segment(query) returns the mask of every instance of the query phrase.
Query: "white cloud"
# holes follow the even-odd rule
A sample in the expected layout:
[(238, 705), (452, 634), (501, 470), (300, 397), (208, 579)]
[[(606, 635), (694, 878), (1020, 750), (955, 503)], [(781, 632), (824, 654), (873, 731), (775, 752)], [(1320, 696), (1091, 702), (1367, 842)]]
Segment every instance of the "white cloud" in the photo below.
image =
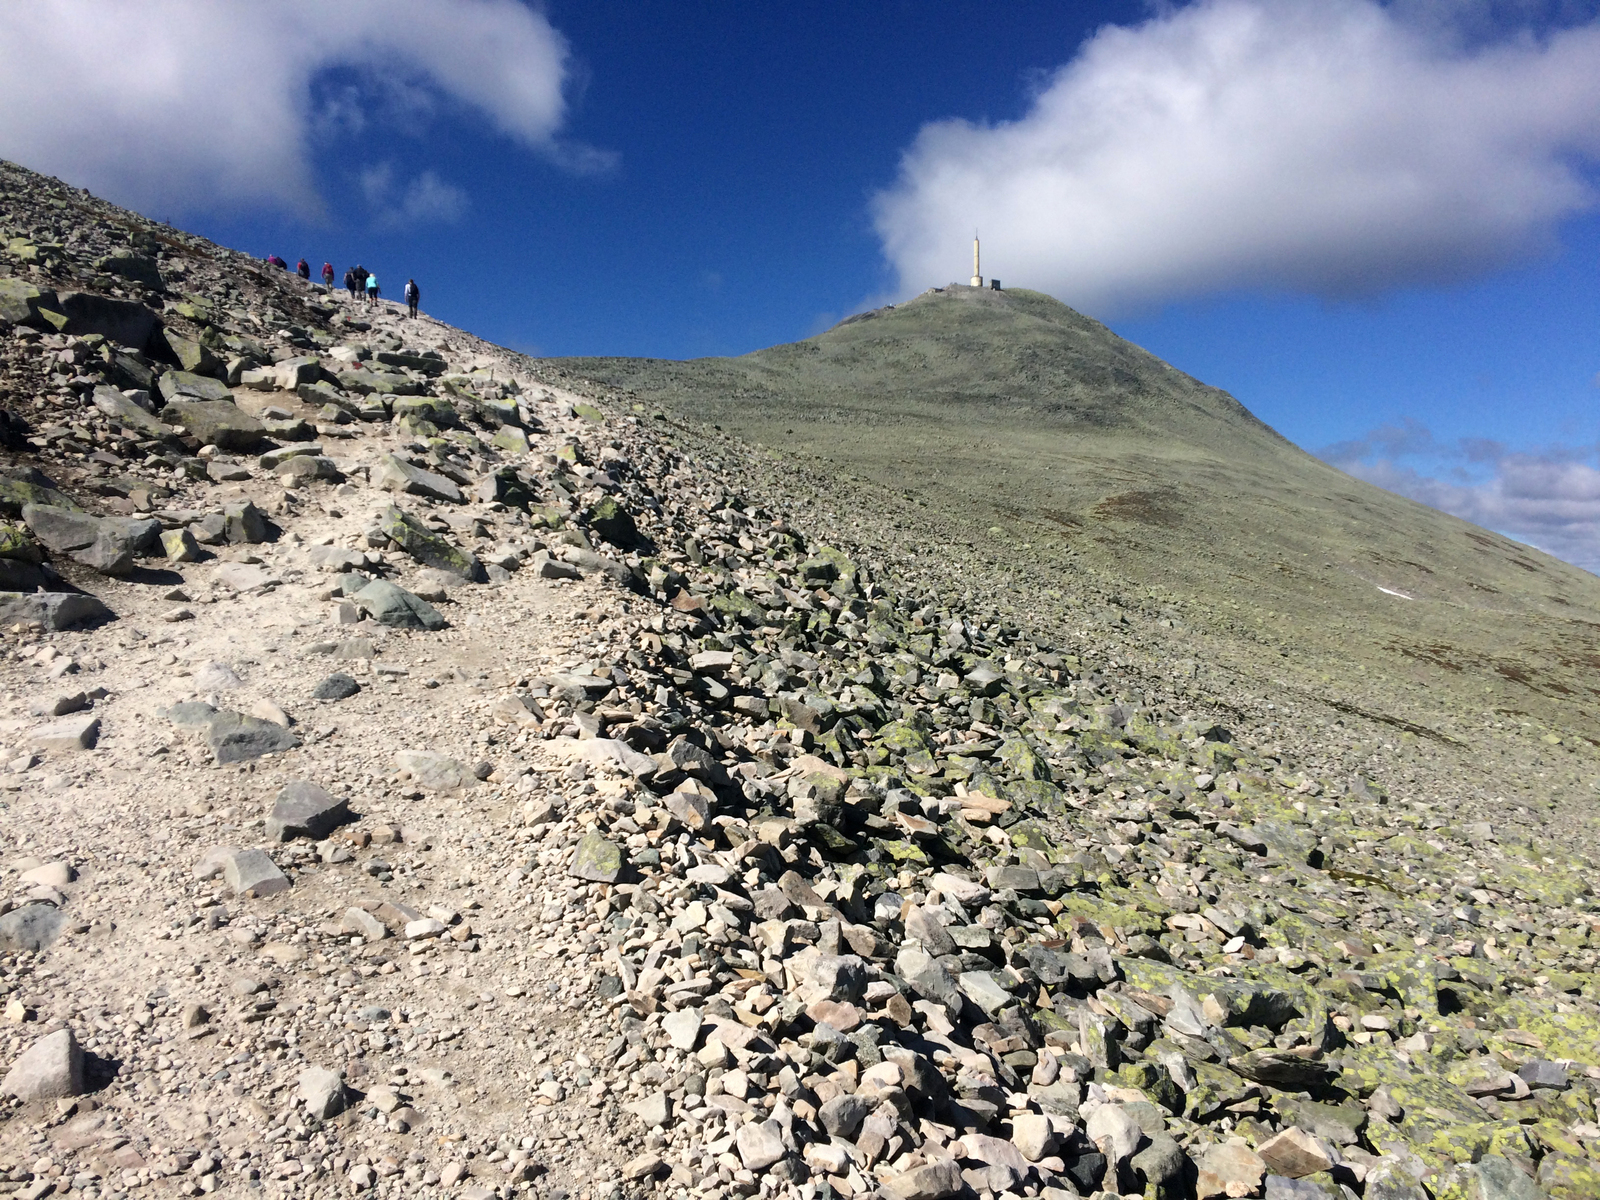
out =
[(375, 215), (376, 227), (387, 230), (402, 229), (432, 221), (452, 222), (459, 219), (467, 208), (468, 198), (463, 190), (442, 180), (431, 170), (423, 171), (403, 188), (397, 187), (393, 165), (386, 162), (363, 170), (360, 175), (360, 187)]
[[(1401, 426), (1380, 428), (1365, 436), (1324, 449), (1319, 456), (1354, 476), (1529, 544), (1590, 571), (1600, 572), (1600, 446), (1555, 447), (1539, 452), (1513, 452), (1495, 441), (1467, 438), (1451, 443), (1438, 441), (1424, 425), (1406, 420)], [(1420, 459), (1439, 473), (1431, 475), (1402, 460)]]
[(1046, 290), (1098, 315), (1238, 287), (1345, 294), (1466, 276), (1548, 247), (1558, 221), (1596, 202), (1580, 164), (1600, 152), (1600, 23), (1484, 43), (1386, 10), (1370, 0), (1201, 0), (1134, 26), (1103, 28), (1046, 81), (1021, 119), (989, 126), (954, 119), (926, 125), (903, 156), (897, 182), (874, 200), (877, 230), (904, 292), (962, 277), (974, 227), (983, 233), (986, 267), (1009, 281)]
[[(542, 14), (515, 0), (119, 0), (34, 0), (7, 6), (0, 28), (0, 155), (159, 215), (221, 206), (266, 204), (305, 213), (319, 208), (311, 143), (314, 132), (357, 132), (366, 122), (361, 98), (377, 96), (381, 104), (420, 120), (441, 96), (479, 113), (498, 132), (532, 149), (581, 164), (595, 152), (565, 147), (556, 140), (566, 109), (562, 90), (568, 74), (568, 46)], [(436, 179), (417, 192), (420, 207), (449, 205)], [(312, 85), (331, 71), (336, 82), (318, 111)]]

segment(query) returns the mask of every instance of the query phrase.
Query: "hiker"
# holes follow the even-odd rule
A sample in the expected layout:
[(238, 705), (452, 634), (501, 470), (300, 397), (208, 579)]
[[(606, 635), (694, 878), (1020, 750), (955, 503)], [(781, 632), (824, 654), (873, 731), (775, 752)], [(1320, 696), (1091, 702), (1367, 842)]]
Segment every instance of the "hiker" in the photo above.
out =
[(404, 292), (404, 297), (408, 306), (409, 317), (413, 319), (417, 317), (420, 298), (420, 290), (412, 279), (408, 279)]
[(333, 287), (335, 276), (335, 272), (331, 262), (325, 262), (321, 274), (325, 286), (331, 291)]
[(296, 272), (301, 279), (309, 281), (310, 275), (310, 268), (309, 264), (305, 258), (301, 256), (296, 266)]
[(380, 289), (375, 274), (368, 273), (365, 283), (365, 287), (368, 300), (369, 307), (376, 307), (378, 297), (380, 293)]
[(344, 278), (344, 286), (352, 299), (357, 298), (357, 285), (355, 273), (353, 268), (346, 270)]
[(283, 269), (287, 269), (288, 265), (286, 261), (274, 253), (268, 256), (265, 261), (269, 265)]
[(356, 295), (358, 299), (364, 296), (366, 281), (368, 273), (364, 267), (358, 263), (354, 269), (354, 274), (356, 285)]

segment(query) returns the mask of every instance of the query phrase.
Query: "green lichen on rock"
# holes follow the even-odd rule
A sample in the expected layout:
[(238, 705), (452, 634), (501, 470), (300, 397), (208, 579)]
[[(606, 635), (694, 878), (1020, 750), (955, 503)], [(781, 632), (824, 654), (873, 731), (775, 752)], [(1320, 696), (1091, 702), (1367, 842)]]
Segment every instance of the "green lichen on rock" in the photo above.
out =
[(624, 864), (621, 849), (596, 831), (591, 831), (579, 841), (569, 873), (575, 878), (598, 883), (616, 883), (621, 876)]
[(449, 572), (469, 581), (480, 582), (486, 578), (484, 570), (476, 556), (457, 547), (443, 537), (431, 531), (417, 519), (395, 505), (391, 505), (380, 513), (377, 523), (378, 529), (406, 553), (424, 565)]

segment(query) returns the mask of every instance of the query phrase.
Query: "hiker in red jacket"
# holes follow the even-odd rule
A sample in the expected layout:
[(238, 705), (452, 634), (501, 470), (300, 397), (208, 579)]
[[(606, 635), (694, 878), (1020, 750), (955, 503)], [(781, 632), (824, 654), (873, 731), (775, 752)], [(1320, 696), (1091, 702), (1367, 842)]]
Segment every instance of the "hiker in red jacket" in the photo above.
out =
[(325, 286), (331, 290), (334, 284), (335, 272), (331, 262), (325, 262), (321, 274)]

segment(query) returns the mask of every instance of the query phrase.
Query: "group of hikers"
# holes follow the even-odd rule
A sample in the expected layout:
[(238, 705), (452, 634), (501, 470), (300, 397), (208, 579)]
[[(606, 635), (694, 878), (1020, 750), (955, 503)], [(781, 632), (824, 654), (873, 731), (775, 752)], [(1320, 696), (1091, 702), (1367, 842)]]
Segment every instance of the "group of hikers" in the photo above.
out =
[[(359, 264), (346, 271), (343, 283), (351, 298), (359, 302), (364, 298), (368, 306), (375, 307), (381, 294), (376, 275)], [(408, 279), (403, 291), (410, 318), (417, 318), (420, 299), (420, 290), (413, 279)], [(325, 262), (321, 270), (322, 283), (331, 290), (334, 286), (335, 270), (331, 263)], [(303, 256), (294, 268), (299, 278), (310, 281), (311, 265)], [(289, 269), (288, 263), (275, 253), (265, 259), (268, 264), (285, 270)]]

